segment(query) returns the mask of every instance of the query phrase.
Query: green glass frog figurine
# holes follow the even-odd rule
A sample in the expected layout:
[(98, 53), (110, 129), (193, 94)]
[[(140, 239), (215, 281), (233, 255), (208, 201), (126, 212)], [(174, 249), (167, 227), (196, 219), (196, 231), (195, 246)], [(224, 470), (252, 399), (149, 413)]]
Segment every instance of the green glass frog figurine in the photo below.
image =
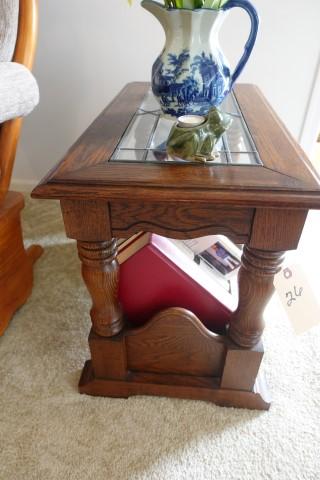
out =
[(216, 156), (214, 152), (214, 148), (224, 132), (228, 129), (232, 121), (231, 116), (214, 107), (209, 112), (207, 116), (187, 115), (179, 117), (178, 121), (172, 128), (167, 141), (167, 152), (170, 156), (194, 162), (195, 161), (205, 162), (214, 160)]

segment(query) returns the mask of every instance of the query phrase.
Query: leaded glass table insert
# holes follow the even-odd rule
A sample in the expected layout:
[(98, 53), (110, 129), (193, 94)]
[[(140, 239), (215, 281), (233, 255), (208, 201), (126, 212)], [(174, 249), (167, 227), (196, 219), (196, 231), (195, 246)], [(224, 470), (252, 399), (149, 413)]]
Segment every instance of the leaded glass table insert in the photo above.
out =
[[(150, 90), (146, 95), (143, 101), (130, 122), (116, 149), (111, 157), (110, 161), (133, 162), (146, 162), (157, 163), (161, 162), (180, 163), (197, 163), (174, 158), (166, 153), (166, 142), (175, 120), (161, 115), (160, 105)], [(216, 145), (213, 153), (215, 158), (214, 160), (205, 162), (208, 165), (218, 164), (243, 165), (262, 165), (262, 163), (253, 140), (248, 129), (233, 92), (224, 100), (221, 109), (222, 111), (231, 115), (232, 119), (231, 125)]]

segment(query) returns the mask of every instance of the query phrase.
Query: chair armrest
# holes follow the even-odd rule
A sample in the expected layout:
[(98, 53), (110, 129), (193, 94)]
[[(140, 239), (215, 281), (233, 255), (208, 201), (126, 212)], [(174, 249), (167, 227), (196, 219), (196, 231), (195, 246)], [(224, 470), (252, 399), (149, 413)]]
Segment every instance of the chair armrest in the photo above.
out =
[(39, 91), (37, 83), (33, 75), (27, 68), (20, 64), (12, 62), (0, 62), (0, 123), (19, 117), (23, 117), (29, 114), (39, 102)]

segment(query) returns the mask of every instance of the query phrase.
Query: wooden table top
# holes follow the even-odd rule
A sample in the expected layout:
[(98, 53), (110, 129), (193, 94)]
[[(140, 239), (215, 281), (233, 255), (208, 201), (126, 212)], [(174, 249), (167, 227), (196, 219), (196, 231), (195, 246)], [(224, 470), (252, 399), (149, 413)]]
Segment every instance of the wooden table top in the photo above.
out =
[(144, 82), (136, 82), (127, 85), (105, 110), (96, 119), (69, 150), (63, 159), (49, 173), (33, 191), (32, 196), (36, 198), (103, 199), (107, 200), (128, 199), (134, 198), (139, 200), (193, 202), (211, 202), (236, 206), (298, 208), (320, 208), (320, 182), (319, 177), (303, 151), (289, 133), (256, 86), (241, 84), (235, 87), (234, 92), (240, 108), (258, 151), (263, 165), (214, 165), (135, 163), (109, 162), (112, 155), (132, 118), (145, 96), (150, 86)]

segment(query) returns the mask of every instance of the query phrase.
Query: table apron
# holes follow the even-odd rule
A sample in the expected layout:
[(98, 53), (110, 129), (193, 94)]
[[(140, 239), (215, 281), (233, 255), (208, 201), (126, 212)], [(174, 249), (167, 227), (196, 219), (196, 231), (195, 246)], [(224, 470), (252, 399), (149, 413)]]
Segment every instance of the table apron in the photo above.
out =
[(136, 233), (143, 231), (155, 233), (171, 238), (182, 239), (195, 238), (207, 235), (222, 234), (227, 236), (236, 243), (246, 243), (252, 248), (271, 251), (280, 251), (296, 249), (309, 210), (303, 209), (285, 209), (233, 207), (211, 203), (192, 204), (169, 202), (122, 201), (108, 202), (101, 200), (69, 200), (63, 199), (61, 205), (67, 236), (80, 241), (93, 242), (105, 241), (114, 238), (127, 238)]
[(172, 238), (182, 239), (195, 238), (207, 235), (222, 234), (229, 236), (236, 243), (244, 243), (249, 237), (254, 213), (254, 209), (250, 208), (231, 208), (218, 206), (212, 203), (194, 205), (171, 203), (122, 201), (122, 202), (110, 202), (110, 213), (112, 236), (126, 238), (139, 231), (148, 231)]

